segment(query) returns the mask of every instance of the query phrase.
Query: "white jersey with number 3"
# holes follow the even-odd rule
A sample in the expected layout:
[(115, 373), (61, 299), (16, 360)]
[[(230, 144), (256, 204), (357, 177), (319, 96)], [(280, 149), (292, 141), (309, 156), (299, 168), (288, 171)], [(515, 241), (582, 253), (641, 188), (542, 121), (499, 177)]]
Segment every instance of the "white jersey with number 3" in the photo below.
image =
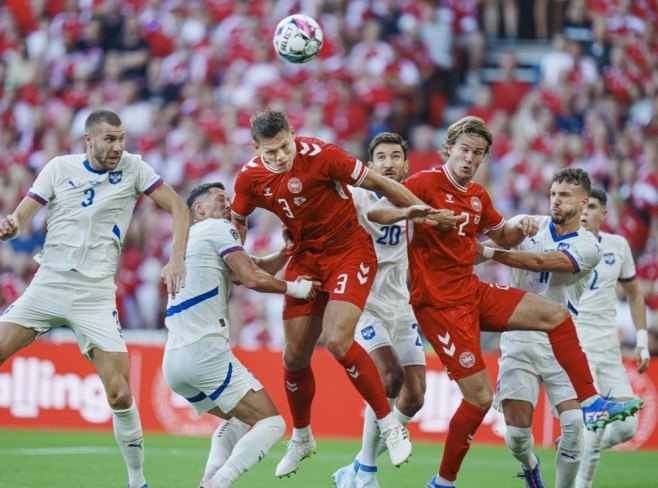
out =
[(214, 335), (223, 336), (228, 350), (229, 332), (228, 296), (231, 285), (230, 269), (223, 259), (230, 252), (243, 250), (238, 232), (229, 220), (209, 218), (195, 224), (190, 228), (188, 244), (186, 249), (185, 262), (187, 269), (186, 286), (173, 298), (168, 300), (165, 323), (169, 333), (165, 349), (174, 349), (189, 345), (207, 336)]
[(359, 223), (371, 234), (377, 256), (378, 264), (377, 274), (366, 303), (365, 308), (374, 311), (382, 317), (389, 317), (396, 314), (404, 307), (405, 311), (409, 301), (409, 293), (407, 285), (407, 273), (408, 265), (406, 231), (406, 221), (401, 221), (391, 225), (380, 225), (367, 219), (367, 212), (380, 198), (376, 193), (356, 187), (350, 187), (357, 212)]
[[(545, 253), (556, 251), (562, 251), (571, 261), (575, 271), (571, 273), (567, 272), (535, 272), (517, 269), (512, 270), (512, 286), (537, 294), (549, 299), (566, 305), (574, 316), (578, 315), (579, 301), (591, 278), (592, 272), (601, 258), (602, 254), (601, 248), (593, 234), (581, 227), (575, 232), (559, 236), (556, 231), (555, 227), (548, 216), (536, 217), (540, 224), (539, 230), (535, 236), (526, 238), (515, 248), (522, 251)], [(504, 333), (507, 337), (519, 341), (549, 343), (547, 334), (542, 332), (513, 331)]]
[(616, 287), (617, 281), (632, 281), (636, 275), (636, 269), (628, 242), (624, 237), (600, 231), (599, 238), (599, 243), (602, 248), (602, 258), (590, 277), (586, 289), (581, 298), (578, 309), (579, 313), (574, 319), (581, 344), (585, 349), (600, 350), (605, 350), (619, 345), (616, 323)]
[(88, 162), (85, 154), (70, 155), (57, 157), (48, 162), (36, 179), (28, 195), (42, 205), (48, 204), (47, 231), (44, 249), (34, 258), (43, 266), (60, 271), (75, 270), (90, 278), (105, 278), (114, 275), (118, 256), (129, 225), (137, 198), (143, 193), (149, 194), (163, 182), (149, 165), (142, 160), (141, 156), (124, 152), (116, 168), (112, 171), (97, 171)]

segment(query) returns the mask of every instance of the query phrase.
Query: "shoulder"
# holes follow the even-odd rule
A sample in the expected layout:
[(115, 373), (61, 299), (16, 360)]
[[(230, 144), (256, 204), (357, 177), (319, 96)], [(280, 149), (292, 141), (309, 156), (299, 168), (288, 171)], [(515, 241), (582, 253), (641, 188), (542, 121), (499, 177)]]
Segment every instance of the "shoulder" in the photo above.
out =
[(260, 156), (256, 156), (243, 165), (240, 171), (237, 176), (237, 181), (241, 181), (244, 182), (249, 180), (254, 177), (261, 172), (263, 167), (261, 161)]
[(354, 158), (337, 145), (323, 141), (322, 140), (310, 137), (299, 136), (295, 138), (296, 147), (298, 155), (309, 158), (324, 159), (332, 160), (338, 157), (343, 157)]
[(238, 232), (234, 225), (229, 220), (223, 219), (209, 218), (197, 223), (193, 226), (196, 232), (213, 238), (219, 236), (240, 242), (240, 237)]
[(605, 248), (619, 249), (621, 247), (627, 247), (629, 246), (628, 242), (625, 237), (615, 234), (604, 232), (600, 232), (601, 242)]

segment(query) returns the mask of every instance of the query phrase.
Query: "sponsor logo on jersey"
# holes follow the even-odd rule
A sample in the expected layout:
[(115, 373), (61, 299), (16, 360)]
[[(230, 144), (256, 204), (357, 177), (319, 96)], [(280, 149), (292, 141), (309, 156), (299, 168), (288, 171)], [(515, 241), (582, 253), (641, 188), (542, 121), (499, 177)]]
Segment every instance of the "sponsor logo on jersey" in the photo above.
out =
[(299, 178), (293, 177), (294, 178), (290, 178), (287, 185), (290, 192), (294, 194), (299, 194), (302, 190), (302, 183), (300, 179)]
[(445, 197), (445, 202), (450, 203), (454, 203), (454, 195), (449, 193), (447, 193)]
[(272, 196), (272, 192), (270, 187), (265, 187), (264, 190), (264, 195), (265, 197), (269, 197)]
[(477, 196), (473, 196), (471, 199), (471, 204), (474, 210), (479, 212), (480, 211), (482, 210), (482, 205), (480, 200)]
[(296, 206), (300, 206), (307, 201), (305, 197), (295, 197), (293, 201)]
[(462, 367), (467, 368), (472, 368), (475, 364), (475, 357), (472, 352), (467, 351), (462, 353), (459, 358), (460, 363)]
[(477, 226), (480, 223), (481, 217), (480, 215), (476, 215), (474, 218), (474, 222)]
[(373, 339), (375, 335), (375, 331), (373, 326), (367, 326), (361, 330), (361, 333), (364, 339), (367, 340)]
[(614, 253), (610, 252), (606, 253), (604, 253), (604, 262), (609, 265), (611, 265), (615, 263), (615, 257)]
[(570, 245), (571, 244), (564, 242), (558, 243), (557, 250), (564, 250), (569, 249)]
[(122, 171), (115, 171), (113, 172), (109, 172), (109, 180), (110, 184), (116, 185), (122, 181)]

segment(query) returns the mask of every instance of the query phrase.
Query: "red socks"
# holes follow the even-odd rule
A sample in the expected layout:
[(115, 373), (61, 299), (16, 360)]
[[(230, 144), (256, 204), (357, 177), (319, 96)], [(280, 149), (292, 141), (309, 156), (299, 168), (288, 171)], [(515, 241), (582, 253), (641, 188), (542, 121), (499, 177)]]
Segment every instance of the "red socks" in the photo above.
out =
[(569, 317), (547, 333), (555, 357), (567, 374), (576, 392), (580, 402), (598, 394), (594, 386), (594, 382), (589, 367), (585, 353), (581, 349), (578, 339), (574, 323), (571, 317)]
[(351, 347), (343, 358), (339, 362), (345, 369), (349, 378), (359, 393), (364, 399), (373, 409), (377, 418), (380, 419), (391, 413), (391, 409), (387, 399), (382, 380), (374, 363), (368, 354), (357, 342), (353, 342)]
[(298, 429), (306, 427), (310, 425), (311, 411), (311, 406), (315, 391), (315, 385), (314, 376), (310, 365), (302, 369), (293, 371), (284, 368), (284, 385), (287, 398), (293, 420), (293, 426)]
[(471, 442), (478, 428), (488, 412), (463, 400), (450, 421), (449, 428), (442, 459), (439, 471), (439, 475), (446, 480), (455, 481), (464, 458), (469, 450)]

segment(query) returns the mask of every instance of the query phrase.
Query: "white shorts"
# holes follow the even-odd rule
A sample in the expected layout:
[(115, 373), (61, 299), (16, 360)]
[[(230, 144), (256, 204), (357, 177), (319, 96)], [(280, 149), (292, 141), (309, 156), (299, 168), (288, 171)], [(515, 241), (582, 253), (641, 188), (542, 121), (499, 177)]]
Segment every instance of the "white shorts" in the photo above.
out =
[(95, 348), (108, 352), (127, 352), (117, 311), (115, 295), (116, 287), (112, 277), (99, 279), (87, 277), (75, 271), (57, 271), (41, 266), (23, 295), (10, 305), (0, 317), (0, 321), (14, 323), (36, 331), (40, 335), (55, 327), (64, 326), (69, 327), (75, 335), (81, 352), (88, 358), (90, 349)]
[(594, 378), (597, 391), (604, 395), (608, 395), (613, 398), (632, 397), (633, 391), (627, 374), (623, 365), (620, 346), (616, 345), (605, 351), (591, 351), (584, 349), (587, 356), (590, 369)]
[(364, 310), (357, 324), (355, 331), (355, 341), (363, 347), (368, 353), (380, 347), (389, 346), (393, 347), (399, 358), (402, 366), (419, 365), (425, 366), (426, 362), (421, 339), (419, 338), (417, 322), (410, 306), (405, 310), (401, 310), (399, 315), (385, 319), (369, 311)]
[(550, 344), (532, 343), (517, 341), (507, 338), (504, 333), (501, 338), (501, 347), (502, 355), (499, 361), (499, 368), (494, 405), (497, 410), (502, 411), (501, 404), (503, 400), (523, 400), (532, 403), (533, 407), (536, 406), (542, 382), (545, 385), (549, 401), (553, 407), (567, 400), (578, 398), (567, 375), (555, 358)]
[(190, 345), (175, 349), (166, 349), (164, 354), (162, 367), (165, 381), (173, 391), (182, 396), (192, 405), (199, 416), (218, 406), (225, 414), (234, 409), (244, 396), (251, 390), (258, 391), (264, 388), (248, 369), (243, 366), (228, 347), (225, 338), (217, 335), (205, 337)]

